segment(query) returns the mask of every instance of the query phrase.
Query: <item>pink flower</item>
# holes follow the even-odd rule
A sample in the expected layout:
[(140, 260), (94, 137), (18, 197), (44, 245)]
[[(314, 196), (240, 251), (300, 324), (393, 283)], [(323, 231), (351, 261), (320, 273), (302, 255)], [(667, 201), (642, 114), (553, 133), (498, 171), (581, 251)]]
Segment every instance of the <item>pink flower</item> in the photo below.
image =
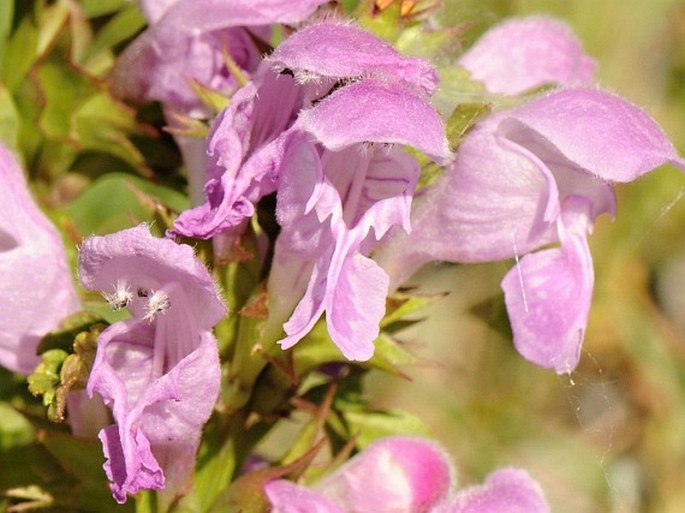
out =
[(451, 491), (454, 478), (449, 457), (439, 445), (424, 439), (397, 436), (382, 439), (369, 446), (311, 489), (285, 480), (275, 480), (266, 484), (265, 491), (275, 513), (490, 513), (547, 513), (549, 509), (539, 486), (526, 472), (516, 469), (502, 469), (491, 474), (484, 485), (467, 488), (452, 496)]
[[(435, 184), (418, 200), (412, 215), (413, 232), (409, 235), (399, 233), (376, 255), (395, 287), (426, 261), (437, 260), (460, 262), (479, 262), (510, 258), (521, 258), (502, 282), (516, 347), (530, 361), (561, 373), (570, 372), (577, 365), (588, 317), (594, 281), (592, 262), (586, 238), (596, 217), (605, 212), (613, 215), (615, 211), (614, 182), (629, 182), (666, 163), (671, 163), (683, 168), (685, 164), (656, 123), (638, 108), (613, 95), (597, 89), (569, 89), (552, 92), (511, 110), (491, 116), (473, 128), (460, 147), (455, 161)], [(533, 252), (552, 243), (557, 243), (559, 247)]]
[(112, 410), (115, 423), (99, 433), (107, 461), (104, 466), (115, 498), (120, 503), (125, 502), (127, 493), (135, 493), (141, 489), (163, 489), (168, 497), (185, 491), (191, 476), (202, 427), (211, 413), (219, 391), (220, 371), (216, 341), (210, 329), (227, 313), (211, 277), (190, 246), (176, 244), (169, 240), (152, 237), (145, 224), (113, 234), (86, 239), (80, 250), (79, 276), (87, 289), (101, 291), (113, 309), (129, 308), (132, 318), (110, 325), (99, 337), (97, 354), (87, 387), (89, 394), (99, 393)]
[(425, 97), (437, 87), (436, 69), (421, 59), (402, 56), (389, 44), (355, 26), (329, 21), (311, 25), (288, 37), (265, 61), (250, 83), (235, 93), (228, 108), (217, 118), (208, 142), (210, 162), (206, 187), (207, 202), (180, 215), (171, 234), (208, 238), (227, 233), (236, 234), (254, 212), (254, 204), (266, 194), (277, 192), (277, 219), (281, 227), (268, 286), (271, 293), (270, 318), (284, 325), (286, 336), (279, 343), (287, 349), (302, 339), (325, 312), (330, 336), (346, 357), (357, 361), (370, 359), (384, 311), (388, 280), (384, 272), (366, 255), (392, 226), (399, 225), (408, 230), (411, 201), (419, 173), (418, 162), (401, 148), (409, 145), (445, 164), (451, 157), (441, 120)]
[(14, 157), (4, 146), (0, 145), (0, 295), (4, 306), (0, 310), (0, 365), (19, 373), (30, 374), (39, 361), (36, 351), (40, 339), (50, 331), (58, 327), (60, 321), (81, 308), (68, 265), (62, 240), (56, 229), (41, 211), (31, 196), (23, 173)]

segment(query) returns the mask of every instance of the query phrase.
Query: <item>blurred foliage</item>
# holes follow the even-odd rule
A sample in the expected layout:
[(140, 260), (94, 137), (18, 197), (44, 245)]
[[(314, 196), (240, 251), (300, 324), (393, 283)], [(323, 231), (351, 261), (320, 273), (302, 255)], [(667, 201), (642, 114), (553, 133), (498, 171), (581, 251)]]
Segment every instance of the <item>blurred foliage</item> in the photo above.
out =
[[(218, 282), (235, 284), (226, 297), (233, 313), (217, 328), (226, 365), (221, 408), (207, 426), (198, 458), (196, 488), (177, 505), (180, 512), (244, 507), (259, 512), (265, 505), (242, 505), (241, 493), (263, 483), (263, 473), (230, 484), (256, 446), (267, 459), (283, 464), (275, 475), (302, 475), (311, 481), (378, 436), (401, 432), (436, 436), (456, 457), (461, 483), (477, 482), (497, 466), (524, 466), (541, 482), (556, 513), (673, 513), (685, 511), (685, 295), (685, 177), (668, 167), (620, 190), (617, 220), (600, 219), (591, 240), (597, 286), (581, 364), (572, 375), (560, 377), (526, 363), (512, 348), (499, 283), (509, 263), (471, 266), (431, 265), (413, 280), (420, 288), (391, 298), (374, 359), (364, 365), (332, 363), (341, 358), (321, 322), (291, 353), (279, 352), (265, 322), (262, 266), (254, 260), (227, 263), (201, 243), (197, 250), (213, 263)], [(123, 46), (145, 26), (134, 2), (123, 0), (0, 0), (0, 138), (18, 153), (30, 175), (36, 195), (72, 244), (93, 233), (106, 233), (149, 220), (160, 234), (187, 204), (180, 158), (157, 105), (136, 109), (110, 96), (107, 76)], [(649, 109), (683, 153), (685, 145), (685, 3), (681, 0), (445, 0), (439, 12), (434, 1), (393, 2), (379, 13), (371, 0), (344, 0), (344, 9), (359, 16), (363, 25), (398, 45), (404, 52), (438, 60), (443, 81), (435, 103), (447, 120), (453, 147), (490, 106), (482, 101), (483, 90), (463, 73), (446, 69), (454, 55), (503, 17), (540, 12), (562, 17), (575, 29), (588, 52), (598, 60), (600, 84)], [(156, 511), (156, 497), (148, 492), (123, 507), (113, 503), (106, 485), (99, 442), (71, 437), (63, 428), (48, 423), (39, 399), (32, 397), (19, 377), (0, 371), (0, 511)], [(47, 364), (38, 387), (50, 405), (60, 390), (66, 352)], [(233, 251), (252, 256), (257, 252), (256, 236), (269, 230), (261, 219)], [(426, 167), (424, 186), (440, 172)], [(324, 436), (330, 441), (327, 455), (317, 442)], [(57, 345), (69, 350), (74, 339), (71, 335)], [(436, 16), (427, 30), (421, 22), (429, 15)], [(253, 415), (235, 414), (247, 405)]]

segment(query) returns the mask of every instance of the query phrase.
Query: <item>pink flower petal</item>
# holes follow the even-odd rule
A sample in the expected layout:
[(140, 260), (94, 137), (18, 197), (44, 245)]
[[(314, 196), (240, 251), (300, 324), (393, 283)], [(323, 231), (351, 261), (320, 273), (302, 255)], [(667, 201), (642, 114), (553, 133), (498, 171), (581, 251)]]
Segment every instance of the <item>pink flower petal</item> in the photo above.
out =
[[(565, 213), (564, 233), (561, 239), (561, 248), (544, 250), (524, 256), (507, 274), (501, 283), (514, 336), (514, 343), (517, 349), (526, 359), (543, 367), (555, 369), (559, 374), (569, 372), (577, 366), (590, 308), (594, 281), (593, 265), (586, 238), (588, 217), (571, 211)], [(570, 198), (578, 203), (584, 203), (589, 210), (587, 200)]]
[(532, 131), (552, 151), (560, 154), (580, 168), (607, 181), (618, 182), (628, 182), (670, 161), (683, 168), (684, 164), (671, 143), (657, 124), (644, 112), (635, 106), (612, 94), (596, 89), (571, 89), (553, 92), (510, 111), (498, 127), (498, 133), (515, 142), (530, 140)]
[(286, 480), (275, 480), (265, 484), (265, 492), (272, 506), (271, 513), (346, 513), (344, 509), (319, 493)]
[(429, 95), (433, 93), (438, 83), (438, 77), (435, 68), (425, 60), (403, 56), (390, 44), (355, 26), (332, 21), (327, 21), (314, 24), (295, 33), (279, 46), (267, 60), (279, 71), (287, 69), (292, 71), (297, 79), (303, 82), (320, 79), (324, 77), (337, 79), (352, 78), (379, 78), (397, 82), (406, 82), (416, 87), (422, 92)]
[(511, 468), (498, 470), (490, 475), (482, 486), (477, 486), (463, 490), (457, 496), (454, 501), (437, 509), (432, 513), (549, 513), (549, 507), (539, 486), (525, 471)]
[(397, 513), (424, 513), (446, 498), (452, 485), (453, 473), (448, 455), (436, 444), (424, 439), (398, 436), (382, 439), (367, 447), (320, 483), (315, 489), (322, 494), (343, 506), (345, 511), (360, 513), (377, 513), (381, 511)]
[(448, 166), (436, 183), (414, 200), (414, 209), (411, 216), (412, 232), (408, 235), (398, 231), (376, 252), (375, 258), (391, 277), (391, 288), (396, 288), (423, 264), (433, 260), (443, 260), (457, 262), (482, 262), (518, 256), (555, 239), (554, 222), (559, 211), (558, 193), (554, 179), (548, 169), (503, 145), (488, 129), (489, 125), (474, 129), (460, 147), (455, 162)]
[(67, 263), (64, 246), (59, 233), (39, 208), (31, 196), (23, 173), (13, 155), (0, 143), (0, 258), (0, 295), (3, 299), (3, 306), (0, 310), (0, 365), (19, 373), (30, 374), (40, 360), (36, 354), (36, 349), (41, 338), (59, 325), (64, 318), (80, 309), (80, 304)]
[(375, 80), (365, 80), (341, 88), (323, 100), (314, 107), (301, 112), (296, 126), (310, 133), (328, 149), (338, 150), (355, 143), (372, 142), (407, 145), (422, 151), (440, 163), (447, 163), (452, 157), (445, 135), (444, 126), (439, 116), (427, 102), (406, 88), (396, 83), (385, 83)]

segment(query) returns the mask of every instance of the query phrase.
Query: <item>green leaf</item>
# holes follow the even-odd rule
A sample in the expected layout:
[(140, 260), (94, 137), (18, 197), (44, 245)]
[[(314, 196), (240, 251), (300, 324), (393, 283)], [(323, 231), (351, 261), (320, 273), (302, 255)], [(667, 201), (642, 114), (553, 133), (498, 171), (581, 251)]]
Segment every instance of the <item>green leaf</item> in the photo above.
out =
[(33, 441), (35, 435), (34, 430), (29, 421), (20, 413), (5, 402), (0, 402), (0, 454), (12, 447), (26, 445)]
[(59, 463), (77, 482), (68, 489), (62, 489), (56, 498), (80, 506), (79, 510), (105, 512), (128, 513), (134, 511), (134, 501), (129, 501), (123, 505), (117, 504), (112, 498), (102, 466), (104, 459), (101, 443), (97, 439), (77, 438), (65, 433), (50, 431), (44, 431), (41, 437), (42, 444)]
[(375, 346), (374, 355), (368, 363), (371, 367), (402, 377), (406, 377), (400, 367), (417, 363), (417, 357), (408, 351), (400, 344), (387, 335), (382, 333), (374, 342)]
[(45, 133), (47, 137), (55, 139), (73, 139), (72, 126), (72, 117), (74, 113), (87, 97), (95, 92), (95, 87), (82, 76), (66, 68), (59, 62), (46, 62), (38, 69), (38, 75), (45, 101), (44, 107), (39, 119), (40, 126)]
[(0, 71), (0, 76), (9, 90), (14, 92), (17, 88), (24, 80), (28, 72), (33, 65), (37, 58), (38, 33), (38, 29), (33, 25), (28, 17), (24, 17), (20, 23), (17, 29), (10, 38), (5, 49), (4, 61)]
[(83, 150), (105, 152), (120, 158), (142, 174), (147, 174), (144, 159), (140, 152), (129, 139), (128, 135), (138, 131), (135, 120), (135, 113), (105, 93), (99, 93), (91, 96), (78, 107), (74, 114), (72, 136), (76, 136), (76, 141)]
[(0, 82), (0, 140), (8, 147), (15, 152), (18, 152), (19, 140), (19, 120), (18, 113), (11, 94), (5, 86)]
[(461, 143), (466, 134), (481, 117), (488, 114), (492, 111), (492, 105), (485, 103), (461, 103), (455, 107), (447, 122), (446, 127), (446, 132), (449, 143), (453, 149), (457, 149)]
[(392, 410), (385, 412), (348, 411), (343, 412), (343, 416), (349, 425), (351, 433), (358, 434), (357, 444), (360, 449), (365, 447), (379, 438), (396, 435), (413, 435), (425, 437), (431, 437), (431, 432), (421, 418), (405, 411), (399, 410)]
[(108, 21), (98, 32), (87, 53), (86, 62), (98, 54), (104, 51), (111, 51), (114, 46), (133, 37), (138, 32), (146, 25), (146, 20), (134, 2), (127, 4)]
[(460, 29), (452, 27), (445, 29), (442, 28), (430, 30), (423, 24), (417, 24), (406, 28), (401, 32), (396, 44), (397, 50), (404, 54), (423, 58), (428, 60), (432, 60), (442, 54), (455, 55), (460, 45), (458, 36)]
[(400, 14), (400, 2), (394, 2), (380, 12), (376, 10), (373, 0), (361, 0), (357, 6), (356, 15), (357, 20), (360, 26), (380, 38), (393, 43), (396, 41), (400, 34), (403, 26), (403, 21)]
[(36, 49), (38, 58), (41, 58), (52, 46), (60, 34), (68, 19), (71, 7), (67, 1), (63, 0), (59, 0), (51, 5), (46, 5), (38, 9), (39, 27), (38, 37)]
[(407, 293), (398, 292), (389, 297), (386, 304), (387, 312), (379, 325), (383, 329), (387, 328), (404, 317), (430, 305), (444, 298), (447, 294), (414, 295)]
[(130, 3), (126, 0), (81, 0), (81, 9), (84, 15), (90, 18), (92, 18), (114, 13)]
[(449, 65), (438, 68), (440, 79), (439, 86), (432, 99), (432, 103), (436, 108), (440, 112), (446, 117), (450, 115), (459, 104), (464, 103), (480, 103), (487, 104), (493, 101), (502, 99), (500, 97), (494, 96), (487, 92), (482, 83), (472, 79), (469, 72), (449, 62)]
[(72, 219), (75, 226), (80, 233), (84, 235), (111, 233), (126, 228), (143, 221), (151, 222), (155, 220), (155, 211), (141, 202), (141, 198), (132, 191), (132, 186), (157, 199), (162, 205), (167, 205), (174, 210), (179, 211), (185, 210), (188, 206), (188, 199), (178, 192), (146, 181), (134, 176), (121, 173), (110, 173), (97, 180), (80, 196), (65, 209), (66, 214)]
[(242, 416), (236, 415), (232, 420), (232, 424), (226, 429), (225, 422), (216, 414), (205, 427), (197, 458), (194, 488), (191, 493), (192, 497), (187, 497), (182, 500), (183, 511), (190, 509), (190, 502), (196, 503), (196, 511), (207, 511), (216, 498), (229, 486), (236, 469), (238, 457), (237, 453), (240, 447), (237, 439), (244, 435), (244, 430), (238, 431), (238, 436), (228, 436), (228, 432), (237, 428), (242, 428)]
[(4, 55), (7, 44), (7, 40), (9, 36), (11, 29), (14, 12), (14, 0), (6, 0), (1, 2), (0, 3), (0, 69), (2, 69)]

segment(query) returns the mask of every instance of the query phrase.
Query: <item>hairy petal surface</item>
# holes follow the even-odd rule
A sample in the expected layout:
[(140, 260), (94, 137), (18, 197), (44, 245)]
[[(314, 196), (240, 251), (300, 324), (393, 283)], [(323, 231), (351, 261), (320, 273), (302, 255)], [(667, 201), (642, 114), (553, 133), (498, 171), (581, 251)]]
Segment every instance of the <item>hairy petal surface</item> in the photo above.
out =
[(378, 78), (390, 82), (405, 82), (413, 86), (421, 93), (431, 95), (437, 87), (438, 76), (434, 67), (425, 60), (403, 56), (390, 44), (355, 26), (333, 21), (326, 21), (311, 25), (295, 33), (279, 46), (267, 59), (277, 71), (289, 70), (294, 73), (296, 78), (303, 83), (324, 78), (342, 79), (349, 78)]
[(39, 361), (36, 351), (40, 339), (59, 324), (64, 318), (80, 309), (80, 304), (67, 263), (64, 246), (60, 235), (32, 198), (22, 170), (14, 157), (6, 147), (0, 145), (0, 255), (0, 295), (3, 299), (3, 306), (0, 310), (0, 365), (18, 373), (30, 374)]
[(549, 513), (549, 507), (537, 482), (530, 477), (524, 470), (508, 468), (499, 470), (491, 474), (483, 485), (465, 489), (458, 494), (453, 501), (436, 509), (432, 513)]
[(615, 182), (629, 182), (666, 163), (673, 163), (683, 169), (685, 165), (673, 146), (661, 129), (644, 111), (614, 95), (598, 89), (569, 89), (552, 92), (508, 112), (498, 127), (498, 133), (514, 142), (530, 140), (532, 130), (540, 143), (544, 142), (549, 150), (560, 154), (580, 168), (604, 180)]
[(207, 141), (207, 151), (209, 159), (205, 189), (206, 202), (181, 214), (175, 222), (171, 234), (206, 239), (236, 228), (254, 213), (254, 205), (261, 197), (274, 191), (278, 184), (281, 163), (291, 136), (287, 131), (303, 104), (305, 91), (296, 85), (291, 77), (275, 75), (268, 71), (260, 74), (257, 82), (251, 82), (235, 93), (228, 108), (221, 112), (214, 123)]
[(567, 25), (559, 20), (543, 16), (533, 16), (523, 18), (511, 19), (494, 27), (481, 37), (459, 60), (459, 64), (469, 71), (473, 78), (484, 83), (487, 89), (494, 93), (513, 95), (548, 84), (554, 84), (567, 86), (588, 84), (592, 81), (595, 68), (595, 62), (583, 52), (580, 42)]
[(399, 83), (386, 83), (376, 80), (365, 80), (341, 88), (312, 108), (304, 111), (300, 114), (296, 127), (309, 132), (329, 150), (338, 150), (355, 143), (370, 142), (407, 145), (424, 152), (439, 163), (447, 163), (452, 157), (445, 135), (444, 126), (439, 116), (425, 100)]

